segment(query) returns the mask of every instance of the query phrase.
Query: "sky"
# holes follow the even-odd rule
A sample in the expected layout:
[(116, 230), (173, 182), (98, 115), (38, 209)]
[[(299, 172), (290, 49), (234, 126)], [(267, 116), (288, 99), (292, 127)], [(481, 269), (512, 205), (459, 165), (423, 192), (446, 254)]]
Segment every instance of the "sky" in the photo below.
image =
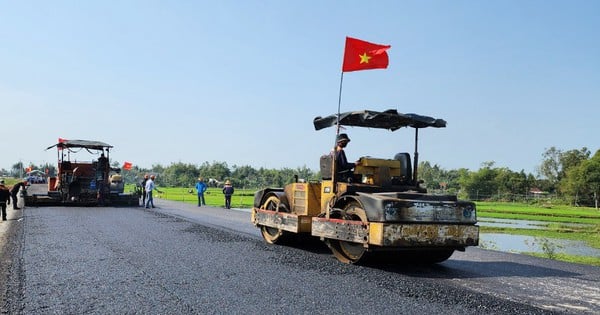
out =
[[(332, 149), (336, 128), (314, 131), (313, 118), (337, 113), (346, 36), (389, 46), (389, 68), (343, 73), (340, 111), (395, 109), (402, 113), (416, 113), (446, 120), (448, 127), (419, 130), (419, 159), (448, 170), (463, 168), (476, 171), (485, 163), (494, 161), (494, 166), (535, 174), (546, 149), (554, 147), (564, 151), (587, 147), (593, 155), (599, 148), (600, 120), (600, 1), (278, 1), (6, 1), (0, 0), (0, 107), (2, 111), (0, 168), (10, 169), (17, 162), (40, 164), (57, 162), (56, 150), (44, 150), (62, 138), (104, 141), (114, 146), (110, 154), (112, 162), (130, 162), (142, 168), (181, 162), (195, 164), (226, 162), (230, 167), (247, 166), (279, 169), (305, 167), (318, 171), (319, 157)], [(344, 130), (352, 140), (345, 152), (351, 161), (363, 156), (392, 158), (396, 152), (415, 153), (414, 129), (392, 131), (350, 127)]]

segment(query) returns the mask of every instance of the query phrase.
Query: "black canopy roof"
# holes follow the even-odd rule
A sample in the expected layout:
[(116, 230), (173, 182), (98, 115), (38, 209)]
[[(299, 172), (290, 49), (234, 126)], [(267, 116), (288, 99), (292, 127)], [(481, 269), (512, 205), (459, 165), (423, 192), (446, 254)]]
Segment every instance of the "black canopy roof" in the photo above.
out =
[(91, 150), (101, 150), (106, 149), (114, 147), (104, 142), (97, 141), (83, 140), (61, 140), (60, 142), (49, 147), (46, 150), (50, 149), (54, 147), (63, 148), (83, 148)]
[[(340, 125), (385, 129), (393, 131), (405, 127), (421, 128), (432, 127), (439, 128), (446, 127), (446, 121), (442, 119), (437, 119), (432, 117), (419, 115), (410, 113), (406, 114), (399, 113), (394, 108), (383, 112), (369, 110), (355, 111), (340, 113), (339, 120)], [(316, 117), (313, 122), (316, 130), (324, 129), (325, 128), (335, 126), (337, 122), (337, 114), (324, 117)]]

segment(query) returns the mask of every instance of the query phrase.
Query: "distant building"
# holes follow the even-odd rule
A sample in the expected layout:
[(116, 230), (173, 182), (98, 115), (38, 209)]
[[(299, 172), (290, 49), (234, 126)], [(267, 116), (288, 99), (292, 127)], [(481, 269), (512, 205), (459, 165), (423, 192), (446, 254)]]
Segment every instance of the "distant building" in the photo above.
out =
[(548, 193), (543, 191), (536, 187), (534, 187), (530, 189), (529, 193), (535, 198), (540, 198), (545, 196), (549, 194)]

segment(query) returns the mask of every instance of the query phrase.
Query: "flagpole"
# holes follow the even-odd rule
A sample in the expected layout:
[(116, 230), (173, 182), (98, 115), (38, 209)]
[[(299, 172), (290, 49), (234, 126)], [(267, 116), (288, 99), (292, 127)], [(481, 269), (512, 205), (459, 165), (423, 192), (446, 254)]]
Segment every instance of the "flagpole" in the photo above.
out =
[[(336, 173), (337, 172), (336, 167), (335, 158), (337, 154), (336, 149), (337, 151), (337, 137), (340, 131), (340, 121), (341, 105), (341, 101), (343, 81), (343, 77), (344, 71), (342, 71), (341, 74), (339, 91), (338, 102), (338, 107), (336, 121), (336, 135), (334, 140), (334, 144), (332, 153), (333, 155), (331, 171), (332, 171), (331, 177), (333, 182), (333, 192), (337, 194)], [(329, 218), (329, 212), (328, 210), (325, 217)]]
[(343, 76), (344, 72), (342, 70), (341, 74), (340, 85), (339, 89), (338, 106), (337, 114), (336, 127), (336, 136), (339, 135), (340, 127), (340, 123), (339, 125), (340, 120), (341, 104), (342, 90), (343, 80)]

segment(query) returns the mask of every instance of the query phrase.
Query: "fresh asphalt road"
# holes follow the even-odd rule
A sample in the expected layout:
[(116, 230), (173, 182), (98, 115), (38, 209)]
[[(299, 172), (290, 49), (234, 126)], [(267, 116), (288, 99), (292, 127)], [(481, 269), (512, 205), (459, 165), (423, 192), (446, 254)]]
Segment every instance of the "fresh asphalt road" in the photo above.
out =
[(287, 247), (264, 244), (258, 230), (252, 226), (247, 211), (195, 206), (158, 199), (156, 209), (99, 207), (86, 208), (68, 207), (29, 207), (23, 210), (9, 210), (9, 222), (0, 223), (0, 312), (12, 314), (97, 314), (120, 313), (159, 314), (422, 314), (537, 314), (553, 313), (600, 314), (600, 268), (566, 263), (507, 253), (470, 248), (464, 253), (457, 252), (446, 262), (432, 266), (408, 266), (385, 264), (360, 266), (340, 264), (320, 242), (310, 242)]

